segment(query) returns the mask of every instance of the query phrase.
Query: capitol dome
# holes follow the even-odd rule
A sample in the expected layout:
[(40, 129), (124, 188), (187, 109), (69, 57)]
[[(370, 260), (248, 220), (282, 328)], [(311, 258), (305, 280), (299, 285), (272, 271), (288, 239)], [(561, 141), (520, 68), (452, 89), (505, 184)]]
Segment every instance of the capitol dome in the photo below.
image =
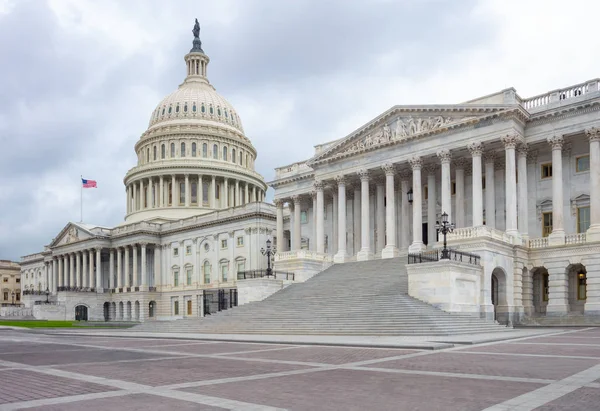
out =
[(127, 193), (127, 213), (124, 222), (147, 221), (170, 221), (263, 201), (267, 187), (262, 176), (255, 171), (254, 164), (257, 152), (245, 135), (239, 115), (230, 103), (215, 90), (208, 80), (207, 67), (210, 60), (201, 48), (198, 25), (194, 31), (193, 47), (185, 57), (186, 77), (176, 90), (164, 98), (152, 112), (148, 127), (136, 144), (137, 165), (128, 171), (124, 179)]

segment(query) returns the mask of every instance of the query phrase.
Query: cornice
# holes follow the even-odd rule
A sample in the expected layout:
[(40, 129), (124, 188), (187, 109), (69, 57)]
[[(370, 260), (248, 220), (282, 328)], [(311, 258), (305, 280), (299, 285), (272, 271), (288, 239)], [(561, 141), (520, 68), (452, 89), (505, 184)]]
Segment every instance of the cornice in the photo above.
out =
[(301, 181), (309, 179), (314, 179), (315, 175), (314, 171), (307, 173), (295, 175), (272, 181), (265, 183), (269, 186), (273, 188), (293, 182)]
[(547, 110), (536, 114), (532, 114), (527, 126), (531, 126), (548, 123), (588, 113), (600, 111), (600, 99), (594, 100), (587, 100), (579, 102), (578, 103)]
[(192, 139), (205, 140), (209, 142), (217, 141), (223, 143), (240, 145), (252, 153), (254, 158), (256, 158), (257, 154), (256, 148), (252, 144), (250, 140), (244, 137), (243, 139), (238, 136), (233, 136), (218, 134), (219, 133), (212, 134), (192, 133), (186, 129), (182, 131), (171, 131), (149, 136), (142, 136), (135, 144), (134, 149), (137, 153), (141, 147), (155, 143), (159, 143), (165, 139), (169, 141), (173, 140)]

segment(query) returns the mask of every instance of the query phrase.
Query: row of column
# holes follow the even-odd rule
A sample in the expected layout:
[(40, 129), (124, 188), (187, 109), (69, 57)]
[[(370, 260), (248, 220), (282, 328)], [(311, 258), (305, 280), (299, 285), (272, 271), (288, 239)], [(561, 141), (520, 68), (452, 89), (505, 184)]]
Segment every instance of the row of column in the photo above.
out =
[(97, 288), (101, 288), (101, 248), (84, 250), (53, 257), (52, 261), (46, 262), (45, 268), (47, 275), (48, 287), (52, 292), (56, 292), (58, 287)]
[[(184, 174), (183, 181), (175, 175), (165, 176), (160, 176), (156, 178), (140, 179), (127, 185), (127, 213), (156, 208), (172, 207), (182, 205), (188, 207), (192, 205), (192, 185), (195, 184), (196, 192), (196, 201), (194, 205), (204, 206), (212, 208), (225, 208), (238, 206), (253, 202), (263, 202), (266, 194), (260, 187), (247, 182), (233, 179), (232, 183), (226, 178), (217, 179), (214, 175), (210, 176)], [(184, 184), (182, 193), (180, 183)], [(206, 185), (207, 198), (204, 197)], [(169, 194), (169, 182), (172, 188)], [(182, 196), (184, 201), (179, 202)]]
[[(528, 237), (528, 203), (527, 168), (528, 146), (518, 134), (510, 134), (500, 139), (504, 147), (505, 165), (505, 232), (514, 236)], [(484, 226), (484, 199), (486, 214), (485, 225), (495, 229), (496, 209), (494, 170), (495, 152), (485, 152), (482, 142), (473, 142), (467, 145), (472, 164), (472, 210), (473, 226)], [(413, 236), (409, 252), (420, 252), (425, 248), (422, 236), (422, 170), (427, 171), (428, 201), (428, 237), (434, 239), (436, 235), (436, 164), (424, 165), (421, 157), (415, 156), (408, 161), (412, 171), (412, 190)], [(381, 245), (383, 234), (383, 214), (381, 210), (385, 209), (385, 246), (382, 251), (382, 257), (389, 258), (399, 255), (396, 242), (395, 165), (386, 163), (382, 168), (385, 175), (385, 194), (383, 184), (377, 184), (376, 196), (378, 237), (376, 243)], [(565, 238), (563, 206), (562, 149), (564, 141), (563, 136), (551, 136), (547, 140), (552, 150), (553, 231), (548, 240), (553, 244), (564, 244)], [(590, 141), (590, 185), (591, 225), (588, 234), (597, 235), (600, 241), (600, 207), (595, 206), (600, 198), (600, 129), (586, 130)], [(360, 181), (360, 226), (353, 231), (360, 234), (360, 250), (357, 255), (358, 260), (370, 259), (372, 255), (371, 240), (369, 189), (370, 177), (369, 170), (360, 170), (358, 174)], [(337, 228), (338, 250), (334, 260), (341, 262), (347, 259), (346, 240), (346, 190), (347, 176), (336, 177), (338, 198), (337, 205)], [(441, 210), (452, 217), (451, 152), (444, 148), (436, 153), (441, 169)], [(314, 186), (316, 194), (313, 201), (313, 207), (316, 211), (315, 216), (316, 252), (324, 253), (324, 183), (318, 180)], [(463, 227), (465, 223), (464, 196), (464, 169), (468, 163), (460, 158), (455, 164), (455, 199), (457, 207), (454, 214), (456, 227)], [(293, 196), (292, 250), (300, 250), (300, 196)], [(277, 201), (277, 237), (283, 239), (283, 201)], [(409, 189), (409, 174), (405, 169), (401, 174), (401, 192), (404, 197)], [(402, 227), (408, 227), (408, 208), (404, 202), (401, 211)], [(486, 181), (485, 200), (483, 193), (484, 164)], [(408, 230), (402, 230), (403, 236), (408, 234)], [(520, 177), (517, 186), (517, 172)], [(388, 203), (383, 207), (384, 198)]]

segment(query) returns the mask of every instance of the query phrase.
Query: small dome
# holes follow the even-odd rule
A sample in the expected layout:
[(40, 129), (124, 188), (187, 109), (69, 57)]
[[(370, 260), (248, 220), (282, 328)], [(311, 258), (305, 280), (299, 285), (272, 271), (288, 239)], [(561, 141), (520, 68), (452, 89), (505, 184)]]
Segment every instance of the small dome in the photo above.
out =
[(159, 124), (164, 125), (172, 121), (205, 120), (224, 124), (233, 127), (243, 133), (243, 128), (240, 119), (233, 107), (228, 101), (215, 91), (214, 87), (206, 82), (190, 81), (186, 81), (175, 91), (162, 100), (153, 112), (149, 123), (149, 127)]

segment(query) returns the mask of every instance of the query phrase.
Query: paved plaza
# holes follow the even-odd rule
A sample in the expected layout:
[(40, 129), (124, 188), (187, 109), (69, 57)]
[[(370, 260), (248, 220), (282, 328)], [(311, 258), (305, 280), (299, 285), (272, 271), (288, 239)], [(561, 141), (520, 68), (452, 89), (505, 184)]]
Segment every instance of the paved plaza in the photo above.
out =
[(581, 328), (551, 330), (542, 335), (532, 335), (505, 341), (476, 344), (455, 344), (451, 349), (407, 349), (330, 346), (286, 343), (276, 344), (165, 338), (146, 338), (48, 334), (41, 332), (0, 329), (0, 411), (18, 409), (53, 410), (220, 410), (225, 409), (248, 410), (441, 410), (445, 411), (486, 410), (600, 410), (600, 328)]

